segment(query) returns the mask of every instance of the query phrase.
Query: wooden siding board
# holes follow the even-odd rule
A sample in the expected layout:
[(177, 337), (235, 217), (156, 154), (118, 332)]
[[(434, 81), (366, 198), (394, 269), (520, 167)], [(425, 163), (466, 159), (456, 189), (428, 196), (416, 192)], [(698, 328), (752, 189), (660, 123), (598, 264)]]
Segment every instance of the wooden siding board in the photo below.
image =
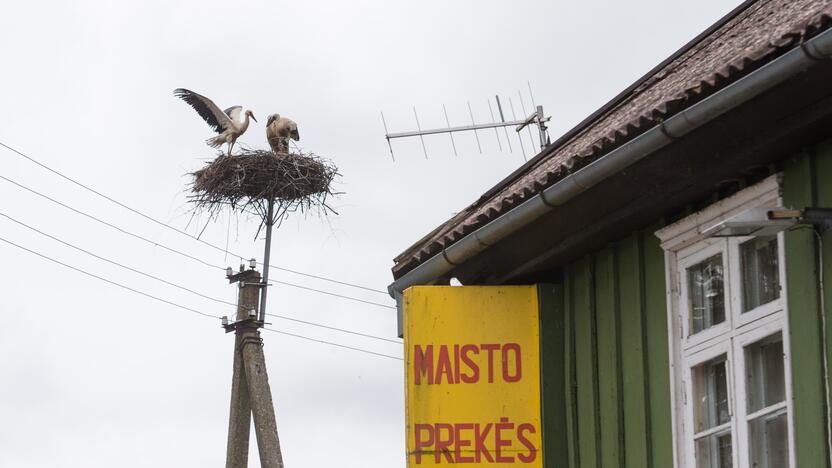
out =
[(575, 330), (575, 345), (578, 423), (578, 448), (581, 468), (599, 467), (600, 454), (598, 412), (597, 371), (596, 338), (592, 271), (591, 261), (586, 257), (575, 263), (573, 274), (573, 303)]
[[(832, 139), (817, 145), (814, 151), (814, 165), (815, 207), (832, 208), (832, 158)], [(823, 248), (821, 259), (824, 276), (824, 291), (822, 292), (826, 310), (827, 356), (832, 356), (832, 334), (832, 316), (829, 311), (832, 306), (832, 289), (830, 279), (832, 272), (832, 231), (827, 231), (821, 234), (821, 239)], [(830, 381), (826, 383), (832, 388), (832, 369), (830, 369), (829, 375)]]
[[(665, 292), (664, 255), (652, 228), (638, 233), (593, 255), (587, 255), (564, 269), (563, 285), (552, 301), (555, 306), (543, 306), (541, 348), (546, 356), (554, 356), (557, 362), (543, 361), (544, 403), (544, 428), (562, 421), (562, 430), (546, 431), (544, 459), (546, 468), (565, 467), (613, 467), (662, 468), (672, 466), (671, 402)], [(553, 346), (560, 337), (561, 344)]]
[(644, 304), (647, 368), (647, 380), (649, 399), (649, 432), (652, 466), (656, 468), (671, 467), (673, 463), (671, 402), (668, 331), (664, 255), (659, 240), (653, 233), (663, 225), (658, 224), (642, 233), (644, 276)]
[[(825, 412), (820, 327), (817, 265), (814, 233), (807, 229), (796, 229), (785, 233), (786, 282), (790, 335), (794, 418), (795, 422), (795, 449), (798, 466), (816, 466), (826, 459), (825, 423), (824, 418)], [(814, 205), (816, 201), (815, 192), (816, 188), (814, 158), (807, 152), (787, 164), (784, 175), (783, 194), (784, 204), (789, 207), (802, 208)]]
[(619, 339), (620, 335), (618, 314), (617, 281), (615, 269), (615, 253), (612, 248), (608, 248), (595, 255), (595, 295), (597, 334), (599, 410), (600, 417), (601, 467), (617, 468), (621, 466), (621, 456), (623, 441), (621, 430), (622, 421), (621, 398), (620, 347)]
[(566, 326), (564, 289), (563, 285), (542, 284), (538, 285), (540, 310), (540, 346), (541, 352), (542, 418), (543, 454), (545, 468), (560, 468), (568, 466), (567, 406), (565, 381), (570, 381), (567, 377), (564, 356), (568, 354), (566, 347), (568, 343), (565, 339), (565, 326)]
[(649, 403), (646, 393), (646, 378), (644, 364), (644, 337), (642, 280), (639, 241), (636, 234), (618, 243), (619, 256), (618, 269), (621, 325), (621, 345), (624, 428), (624, 467), (643, 468), (649, 466), (647, 408)]
[(575, 313), (573, 305), (574, 297), (573, 282), (570, 278), (571, 271), (567, 268), (564, 278), (564, 305), (564, 320), (565, 324), (564, 343), (564, 366), (566, 374), (564, 380), (564, 392), (566, 401), (567, 455), (569, 468), (578, 468), (580, 463), (578, 448), (578, 419), (576, 390), (577, 386), (576, 375), (574, 321)]

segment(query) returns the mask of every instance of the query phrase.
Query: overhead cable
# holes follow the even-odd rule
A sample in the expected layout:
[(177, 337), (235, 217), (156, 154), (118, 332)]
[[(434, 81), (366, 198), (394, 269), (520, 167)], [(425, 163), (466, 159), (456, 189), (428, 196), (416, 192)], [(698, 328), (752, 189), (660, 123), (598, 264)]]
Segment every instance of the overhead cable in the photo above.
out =
[[(123, 264), (99, 255), (66, 241), (45, 232), (16, 219), (0, 211), (0, 216), (28, 229), (68, 247), (86, 254), (100, 260), (154, 280), (212, 301), (236, 307), (236, 303), (213, 297), (207, 295), (181, 285)], [(394, 343), (401, 343), (394, 340), (372, 335), (329, 326), (313, 322), (293, 318), (277, 314), (266, 314), (277, 318), (341, 332)]]
[(222, 317), (216, 315), (205, 313), (198, 310), (187, 307), (150, 294), (102, 277), (60, 261), (43, 254), (27, 248), (1, 237), (0, 241), (4, 242), (17, 248), (52, 262), (88, 276), (135, 293), (155, 300), (181, 309), (207, 317), (219, 319)]
[[(68, 264), (41, 253), (0, 237), (0, 241), (31, 254), (85, 275), (140, 295), (166, 304), (181, 309), (209, 318), (220, 319), (220, 316), (206, 313), (162, 298), (136, 289), (118, 282), (110, 280), (89, 272), (85, 270)], [(271, 332), (290, 336), (309, 341), (329, 345), (386, 358), (398, 360), (403, 360), (402, 358), (359, 348), (340, 344), (333, 342), (312, 338), (297, 334), (291, 333), (269, 328), (263, 328)]]
[(198, 262), (204, 265), (221, 270), (225, 270), (225, 268), (219, 265), (214, 265), (199, 258), (170, 247), (114, 225), (95, 216), (75, 208), (35, 190), (2, 175), (0, 175), (0, 179), (5, 181), (67, 209), (118, 231), (124, 234), (138, 239), (148, 243)]
[(398, 344), (402, 344), (402, 342), (392, 339), (385, 338), (374, 335), (366, 334), (349, 330), (321, 324), (276, 314), (266, 313), (266, 315), (286, 320), (336, 331), (378, 340)]
[(272, 283), (284, 285), (315, 292), (331, 296), (350, 300), (389, 309), (395, 309), (395, 306), (365, 300), (323, 290), (313, 288), (283, 281), (268, 279)]
[(403, 358), (399, 357), (371, 351), (331, 342), (312, 338), (278, 330), (265, 327), (262, 329), (272, 332), (297, 338), (303, 339), (305, 340), (329, 345), (378, 356), (396, 360), (403, 361)]
[[(0, 175), (0, 179), (45, 199), (75, 213), (83, 216), (116, 230), (124, 234), (143, 241), (152, 245), (200, 263), (206, 266), (225, 271), (224, 267), (207, 262), (199, 258), (145, 237), (112, 224), (86, 212), (80, 210), (2, 175)], [(393, 309), (393, 306), (388, 305), (335, 293), (328, 292), (317, 289), (299, 285), (293, 283), (278, 281), (274, 281), (275, 283), (328, 295), (381, 307)]]
[(1, 216), (17, 224), (73, 249), (79, 251), (102, 261), (115, 265), (119, 267), (154, 280), (177, 288), (206, 299), (236, 307), (235, 303), (212, 297), (181, 285), (177, 284), (156, 276), (131, 267), (101, 256), (92, 252), (65, 241), (18, 220), (0, 211)]
[[(57, 170), (52, 168), (28, 155), (0, 141), (0, 146), (5, 148), (56, 175), (80, 187), (129, 211), (154, 223), (197, 241), (218, 251), (240, 258), (246, 257), (229, 251), (227, 249), (208, 242), (183, 230), (170, 225), (148, 215), (121, 202), (66, 175)], [(333, 279), (318, 275), (303, 272), (270, 264), (269, 267), (274, 269), (338, 284), (381, 294), (388, 295), (387, 291), (372, 288), (356, 284)]]

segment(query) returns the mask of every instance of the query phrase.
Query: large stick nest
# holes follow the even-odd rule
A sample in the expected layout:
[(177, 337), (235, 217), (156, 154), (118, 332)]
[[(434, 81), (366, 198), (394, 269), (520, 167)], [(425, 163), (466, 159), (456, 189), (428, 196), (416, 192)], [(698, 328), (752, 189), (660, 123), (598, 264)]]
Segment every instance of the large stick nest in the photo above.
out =
[[(222, 155), (192, 174), (193, 179), (190, 198), (197, 209), (206, 211), (212, 216), (216, 216), (225, 207), (231, 207), (233, 212), (255, 214), (261, 217), (263, 223), (275, 223), (288, 213), (300, 211), (304, 213), (316, 211), (325, 215), (330, 212), (337, 214), (327, 203), (327, 197), (339, 194), (333, 191), (333, 181), (338, 174), (336, 166), (330, 161), (312, 154), (291, 153), (277, 154), (271, 151), (243, 148), (238, 154)], [(269, 199), (274, 199), (273, 217), (269, 221), (267, 208)]]

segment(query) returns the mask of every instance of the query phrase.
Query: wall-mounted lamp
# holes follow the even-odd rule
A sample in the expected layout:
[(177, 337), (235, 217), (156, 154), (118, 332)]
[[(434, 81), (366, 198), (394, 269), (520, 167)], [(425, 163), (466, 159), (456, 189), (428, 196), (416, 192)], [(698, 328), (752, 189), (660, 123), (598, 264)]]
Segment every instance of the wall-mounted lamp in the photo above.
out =
[(706, 237), (724, 237), (747, 236), (753, 235), (760, 236), (773, 235), (790, 227), (798, 222), (794, 219), (770, 219), (768, 215), (769, 211), (782, 210), (782, 208), (761, 207), (748, 210), (723, 221), (704, 230), (703, 233)]
[(762, 207), (748, 210), (721, 222), (704, 230), (703, 235), (711, 237), (766, 236), (776, 234), (798, 224), (808, 224), (817, 225), (823, 230), (829, 229), (832, 225), (832, 209), (814, 208), (807, 208), (800, 210), (793, 210), (780, 207)]

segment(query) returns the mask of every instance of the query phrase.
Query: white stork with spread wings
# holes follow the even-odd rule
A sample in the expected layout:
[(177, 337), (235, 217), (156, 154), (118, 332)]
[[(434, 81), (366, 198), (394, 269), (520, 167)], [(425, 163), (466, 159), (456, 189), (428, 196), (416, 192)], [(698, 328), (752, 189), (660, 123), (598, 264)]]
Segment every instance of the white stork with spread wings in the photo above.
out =
[(267, 136), (267, 140), (275, 154), (285, 154), (289, 152), (288, 141), (290, 138), (295, 141), (299, 141), (299, 134), (297, 125), (293, 120), (283, 117), (278, 114), (273, 114), (268, 117), (266, 130)]
[(198, 113), (219, 135), (205, 141), (211, 147), (218, 148), (224, 144), (228, 144), (228, 155), (230, 155), (237, 138), (247, 131), (249, 124), (249, 118), (257, 121), (250, 109), (245, 112), (245, 121), (240, 121), (240, 114), (243, 106), (233, 106), (223, 111), (210, 99), (187, 89), (179, 88), (174, 91), (174, 95), (182, 99), (197, 111)]

